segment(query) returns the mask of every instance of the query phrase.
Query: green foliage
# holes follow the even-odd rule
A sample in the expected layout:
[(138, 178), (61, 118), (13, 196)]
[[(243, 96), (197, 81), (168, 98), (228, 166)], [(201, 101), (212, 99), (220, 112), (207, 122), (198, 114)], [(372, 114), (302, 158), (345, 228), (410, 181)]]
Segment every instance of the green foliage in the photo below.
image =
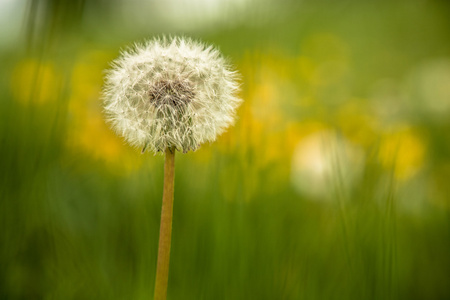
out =
[[(432, 99), (420, 87), (428, 79), (428, 61), (449, 60), (447, 4), (434, 1), (411, 3), (370, 2), (348, 5), (304, 2), (304, 6), (293, 5), (285, 20), (273, 19), (271, 24), (257, 23), (257, 15), (251, 15), (249, 21), (235, 27), (215, 29), (208, 34), (192, 33), (217, 44), (242, 69), (244, 106), (238, 113), (240, 119), (232, 131), (194, 153), (177, 155), (172, 249), (168, 299), (449, 299), (450, 253), (449, 199), (450, 151), (448, 105), (442, 102), (428, 106)], [(99, 91), (101, 71), (124, 39), (91, 32), (88, 21), (87, 28), (73, 26), (64, 43), (57, 39), (24, 56), (2, 53), (0, 125), (0, 299), (152, 299), (155, 274), (163, 173), (163, 158), (133, 151), (96, 122), (100, 109)], [(354, 176), (337, 148), (330, 146), (331, 166), (330, 176), (315, 193), (296, 183), (294, 178), (311, 179), (315, 174), (293, 176), (297, 166), (293, 163), (298, 142), (305, 141), (317, 124), (360, 146), (365, 156)], [(390, 83), (381, 88), (382, 97), (372, 97), (371, 90), (387, 77)], [(108, 6), (99, 0), (85, 9), (87, 13)], [(112, 8), (104, 10), (103, 26), (109, 24)], [(383, 99), (381, 114), (376, 113), (377, 99)], [(78, 0), (76, 23), (83, 3)], [(61, 55), (57, 45), (68, 51)], [(131, 31), (129, 36), (145, 35)], [(357, 165), (350, 154), (349, 163)], [(75, 36), (84, 42), (78, 45)]]

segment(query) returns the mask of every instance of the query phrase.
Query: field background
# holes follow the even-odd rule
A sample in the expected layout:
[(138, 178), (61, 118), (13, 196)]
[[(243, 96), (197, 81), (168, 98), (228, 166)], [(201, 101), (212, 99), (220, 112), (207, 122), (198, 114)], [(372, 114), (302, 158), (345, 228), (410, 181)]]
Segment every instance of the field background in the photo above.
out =
[(0, 299), (152, 299), (162, 193), (163, 156), (139, 153), (113, 134), (103, 120), (100, 96), (105, 68), (128, 44), (163, 34), (184, 34), (216, 45), (243, 76), (240, 95), (243, 99), (234, 128), (192, 154), (177, 154), (172, 251), (168, 299), (409, 299), (450, 299), (450, 4), (445, 0), (364, 1), (212, 0), (124, 1), (0, 0)]

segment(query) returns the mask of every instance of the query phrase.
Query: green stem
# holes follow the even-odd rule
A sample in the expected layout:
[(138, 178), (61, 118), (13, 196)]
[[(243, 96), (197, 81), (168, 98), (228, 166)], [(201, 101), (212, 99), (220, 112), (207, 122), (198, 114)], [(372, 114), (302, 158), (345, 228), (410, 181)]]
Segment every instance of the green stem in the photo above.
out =
[(160, 227), (159, 245), (158, 252), (156, 276), (155, 285), (154, 300), (165, 300), (167, 296), (167, 291), (169, 268), (171, 241), (172, 224), (173, 206), (175, 159), (175, 148), (167, 148), (165, 154), (164, 185), (162, 205)]

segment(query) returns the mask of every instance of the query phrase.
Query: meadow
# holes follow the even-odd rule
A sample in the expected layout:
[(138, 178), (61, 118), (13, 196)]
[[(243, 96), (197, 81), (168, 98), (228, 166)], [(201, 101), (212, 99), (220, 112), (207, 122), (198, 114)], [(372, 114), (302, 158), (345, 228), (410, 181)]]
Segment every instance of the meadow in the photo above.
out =
[(154, 284), (162, 193), (164, 156), (139, 153), (114, 134), (103, 119), (101, 94), (104, 71), (122, 49), (135, 41), (163, 34), (184, 34), (217, 45), (241, 75), (242, 106), (238, 110), (236, 124), (214, 142), (188, 154), (177, 153), (176, 162), (174, 215), (168, 299), (368, 299), (450, 299), (450, 6), (444, 1), (268, 1), (218, 1), (216, 9), (201, 6), (207, 2), (168, 1), (165, 5), (149, 1), (48, 1), (21, 1), (19, 30), (3, 27), (2, 32), (17, 30), (16, 38), (0, 44), (0, 73), (0, 299), (152, 299)]

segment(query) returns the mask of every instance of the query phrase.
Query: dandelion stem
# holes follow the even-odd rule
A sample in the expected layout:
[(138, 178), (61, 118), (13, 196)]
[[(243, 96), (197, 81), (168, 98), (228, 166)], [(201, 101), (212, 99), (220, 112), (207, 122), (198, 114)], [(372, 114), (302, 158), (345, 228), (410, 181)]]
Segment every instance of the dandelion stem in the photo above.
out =
[(171, 147), (166, 149), (165, 154), (164, 185), (162, 205), (160, 227), (159, 245), (158, 252), (155, 286), (154, 299), (157, 300), (165, 300), (167, 295), (167, 291), (169, 268), (171, 241), (172, 224), (174, 189), (175, 154), (175, 149)]

